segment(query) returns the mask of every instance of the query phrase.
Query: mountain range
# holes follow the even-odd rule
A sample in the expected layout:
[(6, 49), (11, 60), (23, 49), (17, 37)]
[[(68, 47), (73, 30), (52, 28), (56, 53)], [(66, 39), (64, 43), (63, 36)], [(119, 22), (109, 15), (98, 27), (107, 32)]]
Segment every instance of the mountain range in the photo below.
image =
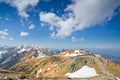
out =
[[(0, 49), (1, 50), (0, 57), (0, 67), (5, 69), (9, 69), (10, 70), (6, 70), (0, 69), (0, 78), (3, 79), (7, 79), (10, 78), (14, 80), (19, 79), (23, 78), (21, 79), (35, 80), (39, 80), (44, 79), (49, 80), (47, 79), (64, 80), (70, 80), (68, 79), (77, 80), (120, 80), (120, 65), (116, 63), (104, 58), (97, 54), (92, 54), (88, 52), (81, 49), (79, 50), (69, 50), (57, 51), (46, 48), (42, 48), (37, 46), (20, 46), (16, 47), (11, 47), (7, 48), (5, 47)], [(6, 77), (7, 75), (7, 78)]]
[(0, 47), (0, 67), (6, 69), (8, 69), (18, 62), (19, 62), (20, 59), (24, 57), (24, 56), (28, 54), (32, 51), (35, 51), (35, 55), (32, 57), (40, 58), (38, 57), (43, 57), (49, 55), (55, 54), (57, 51), (56, 50), (52, 50), (47, 48), (42, 48), (38, 46), (33, 45), (31, 46), (24, 46), (10, 47)]

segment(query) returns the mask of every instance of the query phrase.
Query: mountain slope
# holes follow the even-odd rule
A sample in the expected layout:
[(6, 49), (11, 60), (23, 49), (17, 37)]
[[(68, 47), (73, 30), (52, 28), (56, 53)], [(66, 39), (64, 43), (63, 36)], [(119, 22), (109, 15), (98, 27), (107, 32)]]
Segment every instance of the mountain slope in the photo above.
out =
[(0, 80), (12, 80), (25, 79), (27, 78), (24, 73), (20, 73), (12, 71), (1, 69), (0, 70)]
[[(64, 79), (71, 78), (81, 78), (81, 80), (87, 79), (104, 80), (116, 80), (116, 76), (120, 78), (119, 72), (120, 74), (120, 65), (119, 65), (101, 57), (102, 56), (90, 54), (88, 52), (81, 50), (70, 50), (63, 52), (56, 55), (46, 56), (38, 58), (33, 58), (35, 51), (30, 52), (30, 53), (20, 60), (20, 62), (15, 65), (10, 69), (13, 70), (20, 72), (24, 72), (28, 74), (34, 75), (35, 77), (40, 79), (41, 78), (60, 78)], [(67, 75), (68, 73), (73, 76), (72, 74), (75, 74), (75, 72), (82, 71), (81, 69), (85, 67), (87, 67), (88, 70), (93, 69), (94, 69), (94, 73), (97, 75), (92, 76), (88, 76), (83, 78), (79, 76), (75, 77), (70, 77)], [(86, 73), (88, 73), (87, 71)], [(118, 67), (115, 67), (116, 66)]]
[(0, 68), (8, 69), (12, 66), (19, 62), (20, 59), (27, 55), (32, 51), (35, 51), (35, 55), (34, 53), (33, 58), (37, 58), (46, 56), (56, 53), (51, 50), (47, 48), (43, 48), (36, 46), (18, 46), (16, 47), (9, 47), (5, 48), (7, 47), (3, 48), (4, 47), (0, 48)]

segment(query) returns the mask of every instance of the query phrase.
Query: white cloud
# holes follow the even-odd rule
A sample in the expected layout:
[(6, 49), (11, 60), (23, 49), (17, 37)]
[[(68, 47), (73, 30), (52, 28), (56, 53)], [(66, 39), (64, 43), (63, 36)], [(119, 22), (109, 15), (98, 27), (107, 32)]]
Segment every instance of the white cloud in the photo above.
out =
[(7, 29), (2, 30), (6, 32), (9, 30)]
[(72, 36), (72, 41), (75, 42), (83, 42), (85, 39), (85, 37), (77, 38), (74, 36)]
[(73, 36), (72, 37), (72, 41), (75, 42), (76, 42), (76, 38)]
[(7, 39), (7, 37), (2, 35), (0, 37), (2, 39)]
[(7, 39), (8, 34), (8, 30), (6, 29), (2, 30), (0, 30), (0, 38), (3, 39)]
[(28, 18), (29, 16), (26, 12), (28, 7), (31, 6), (33, 7), (36, 6), (39, 1), (40, 0), (0, 0), (0, 2), (4, 2), (11, 5), (11, 6), (16, 7), (18, 11), (18, 15), (22, 17)]
[(42, 21), (48, 23), (52, 25), (55, 25), (59, 19), (59, 17), (58, 17), (53, 13), (48, 13), (40, 12), (39, 17), (40, 15), (40, 21)]
[(57, 38), (63, 38), (69, 36), (75, 31), (82, 30), (88, 28), (92, 26), (99, 25), (110, 20), (115, 14), (115, 10), (120, 6), (120, 0), (72, 0), (73, 2), (72, 4), (67, 6), (67, 8), (65, 8), (65, 12), (67, 12), (67, 13), (62, 15), (62, 17), (57, 16), (55, 13), (47, 12), (49, 13), (40, 12), (39, 16), (40, 18), (40, 20), (43, 24), (43, 22), (49, 24), (50, 26), (54, 26), (53, 30), (51, 34), (52, 37)]
[[(57, 37), (62, 38), (63, 38), (69, 35), (71, 35), (69, 34), (73, 32), (72, 31), (71, 26), (75, 25), (73, 24), (73, 20), (74, 19), (70, 18), (66, 20), (64, 20), (64, 19), (59, 17), (53, 13), (46, 13), (42, 12), (39, 14), (40, 20), (40, 21), (50, 24), (50, 28), (51, 26), (50, 30), (54, 30), (54, 28), (52, 27), (57, 26), (57, 33), (53, 31), (52, 35), (50, 36), (54, 37), (59, 38)], [(53, 35), (54, 33), (54, 36)]]
[(8, 31), (9, 30), (4, 29), (6, 30), (0, 30), (0, 35), (2, 35), (7, 36), (8, 34), (7, 30)]
[(33, 24), (32, 23), (29, 27), (30, 30), (35, 28), (35, 25)]
[(3, 29), (5, 30), (0, 30), (0, 39), (9, 40), (14, 40), (14, 38), (10, 37), (9, 38), (8, 29)]
[(27, 32), (21, 31), (20, 36), (28, 36), (30, 34)]

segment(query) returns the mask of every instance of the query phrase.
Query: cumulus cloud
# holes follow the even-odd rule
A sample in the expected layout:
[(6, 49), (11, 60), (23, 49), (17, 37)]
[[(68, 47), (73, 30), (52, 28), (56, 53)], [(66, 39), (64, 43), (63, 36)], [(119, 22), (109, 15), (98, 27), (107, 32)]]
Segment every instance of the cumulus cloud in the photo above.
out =
[(9, 40), (14, 40), (14, 38), (10, 37), (9, 37), (8, 33), (8, 29), (3, 29), (5, 30), (0, 30), (0, 39)]
[[(62, 19), (64, 18), (59, 17), (53, 13), (46, 13), (42, 12), (39, 14), (40, 20), (41, 21), (47, 23), (45, 24), (50, 24), (50, 30), (53, 30), (53, 34), (52, 32), (51, 37), (55, 37), (57, 38), (60, 37), (58, 38), (63, 38), (71, 34), (72, 32), (71, 26), (75, 25), (74, 24), (73, 22), (73, 18), (69, 18), (66, 20)], [(52, 27), (54, 27), (57, 26), (57, 32), (55, 31), (54, 33), (54, 28)]]
[(2, 30), (0, 30), (0, 38), (3, 39), (7, 39), (8, 34), (8, 30), (6, 29)]
[(75, 42), (83, 42), (85, 39), (85, 37), (77, 38), (74, 36), (72, 36), (72, 41)]
[(7, 36), (8, 34), (7, 30), (8, 31), (9, 30), (4, 29), (6, 30), (1, 30), (0, 32), (0, 36), (1, 35)]
[[(62, 17), (57, 16), (55, 13), (47, 12), (49, 13), (41, 12), (39, 14), (40, 20), (43, 24), (43, 22), (49, 24), (49, 25), (54, 27), (52, 32), (51, 35), (52, 37), (57, 38), (63, 38), (69, 36), (75, 31), (82, 30), (90, 27), (93, 26), (99, 25), (108, 21), (115, 15), (115, 11), (120, 5), (120, 0), (72, 0), (72, 4), (68, 5), (65, 9), (66, 14), (63, 14)], [(67, 17), (66, 15), (67, 13)]]
[(21, 31), (20, 36), (28, 36), (30, 34), (27, 32)]
[(18, 15), (22, 17), (28, 18), (29, 16), (26, 11), (27, 11), (27, 9), (30, 5), (32, 7), (36, 6), (39, 1), (40, 0), (0, 0), (0, 2), (4, 2), (11, 5), (12, 7), (16, 7), (18, 11)]
[(35, 25), (33, 24), (32, 23), (29, 27), (30, 30), (35, 28)]
[(54, 14), (55, 13), (50, 13), (40, 12), (39, 17), (40, 15), (40, 21), (41, 21), (51, 24), (51, 25), (55, 25), (57, 22), (58, 20), (59, 22), (59, 17)]

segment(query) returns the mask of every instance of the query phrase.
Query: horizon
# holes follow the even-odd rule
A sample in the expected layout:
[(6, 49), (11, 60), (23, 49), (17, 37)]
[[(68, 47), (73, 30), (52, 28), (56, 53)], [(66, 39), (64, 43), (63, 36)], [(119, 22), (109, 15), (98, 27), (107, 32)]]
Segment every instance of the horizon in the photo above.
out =
[(53, 48), (45, 47), (37, 45), (13, 45), (15, 46), (11, 45), (0, 45), (0, 49), (2, 47), (10, 48), (13, 47), (17, 47), (21, 46), (22, 48), (22, 46), (27, 47), (34, 46), (35, 47), (46, 48), (56, 50), (78, 50), (82, 49), (86, 51), (88, 50), (92, 51), (91, 50), (95, 51), (93, 50), (99, 50), (97, 51), (102, 50), (104, 51), (105, 50), (111, 50), (108, 52), (113, 51), (119, 51), (120, 48), (117, 48), (113, 47), (115, 48), (110, 47), (112, 48), (108, 47), (110, 48), (102, 47), (86, 47), (80, 48), (82, 47), (72, 48)]
[(22, 0), (12, 0), (14, 1), (6, 0), (0, 0), (0, 46), (9, 46), (30, 45), (36, 45), (42, 47), (56, 49), (82, 49), (86, 48), (107, 49), (120, 49), (120, 2), (119, 0), (113, 1), (115, 0), (85, 0), (87, 1), (79, 0), (27, 0), (26, 1)]

